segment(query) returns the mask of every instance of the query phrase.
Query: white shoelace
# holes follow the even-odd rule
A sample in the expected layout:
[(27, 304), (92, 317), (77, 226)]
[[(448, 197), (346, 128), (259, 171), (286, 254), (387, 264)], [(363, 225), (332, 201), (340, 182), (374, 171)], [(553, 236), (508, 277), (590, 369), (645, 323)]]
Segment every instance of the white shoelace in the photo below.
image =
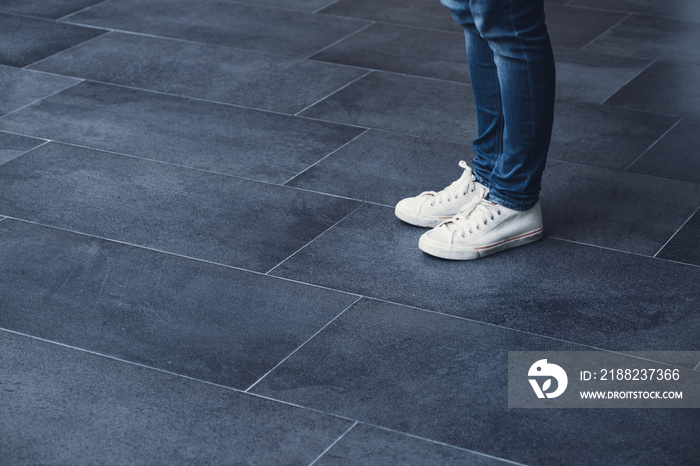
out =
[(455, 237), (458, 234), (465, 238), (468, 234), (472, 234), (481, 229), (482, 226), (488, 225), (488, 221), (493, 221), (497, 216), (502, 214), (500, 206), (484, 199), (486, 192), (482, 191), (481, 196), (463, 207), (456, 216), (451, 219), (441, 223), (437, 228), (447, 228), (451, 235), (453, 241)]
[(457, 199), (461, 196), (465, 196), (469, 192), (475, 190), (475, 177), (472, 173), (472, 171), (465, 161), (460, 161), (459, 166), (465, 170), (461, 177), (444, 189), (438, 192), (432, 191), (423, 192), (420, 196), (432, 196), (433, 198), (430, 205), (433, 206), (437, 203), (441, 203), (444, 201), (449, 202), (453, 199)]

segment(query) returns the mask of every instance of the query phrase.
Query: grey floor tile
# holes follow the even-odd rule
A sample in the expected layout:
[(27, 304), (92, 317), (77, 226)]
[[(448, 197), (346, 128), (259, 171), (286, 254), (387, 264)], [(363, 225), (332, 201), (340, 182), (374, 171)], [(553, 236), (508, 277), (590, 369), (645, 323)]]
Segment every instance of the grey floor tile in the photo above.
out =
[[(474, 262), (456, 262), (439, 260), (422, 253), (417, 247), (419, 237), (424, 230), (406, 225), (394, 217), (392, 209), (378, 206), (364, 206), (273, 271), (275, 275), (386, 300), (613, 350), (698, 350), (696, 309), (699, 299), (695, 290), (699, 271), (694, 267), (550, 239)], [(545, 217), (545, 234), (549, 226)]]
[(234, 0), (240, 3), (245, 3), (253, 5), (261, 5), (273, 7), (290, 9), (304, 11), (311, 13), (323, 8), (335, 1), (336, 0)]
[(362, 130), (276, 114), (120, 87), (85, 82), (13, 114), (0, 119), (0, 129), (38, 137), (187, 166), (232, 175), (279, 183), (286, 181), (358, 135)]
[(57, 19), (103, 1), (101, 0), (25, 0), (18, 2), (15, 0), (0, 0), (0, 12), (21, 14), (23, 15), (34, 16), (51, 19)]
[(696, 121), (700, 119), (700, 86), (696, 85), (700, 78), (700, 65), (680, 65), (662, 62), (656, 62), (605, 102), (609, 105), (624, 107), (646, 111), (694, 117)]
[(610, 28), (626, 17), (626, 13), (589, 9), (575, 8), (550, 2), (545, 2), (546, 22), (553, 46), (580, 49), (604, 33)]
[(0, 223), (0, 254), (3, 264), (0, 282), (3, 305), (0, 314), (0, 327), (179, 374), (243, 390), (251, 385), (357, 299), (352, 296), (251, 273), (115, 243), (7, 219)]
[[(437, 2), (402, 2), (398, 0), (391, 0), (379, 2), (367, 0), (359, 1), (342, 0), (319, 12), (330, 14), (386, 22), (458, 32), (463, 30), (453, 20), (450, 13)], [(624, 13), (617, 12), (572, 8), (557, 3), (564, 3), (547, 1), (545, 5), (549, 32), (554, 45), (578, 49), (584, 46), (625, 17)]]
[(659, 141), (629, 168), (629, 172), (642, 173), (700, 184), (700, 153), (696, 150), (700, 145), (700, 135), (697, 130), (700, 126), (700, 120), (684, 119)]
[[(371, 130), (361, 136), (290, 181), (288, 185), (391, 206), (395, 205), (400, 199), (429, 190), (441, 190), (459, 177), (462, 170), (457, 165), (459, 160), (471, 161), (474, 155), (468, 146)], [(557, 159), (624, 170), (678, 120), (673, 117), (560, 101), (557, 105), (554, 134), (550, 154), (551, 166)], [(567, 183), (581, 184), (585, 186), (603, 184), (602, 179), (616, 183), (618, 173), (629, 192), (629, 198), (601, 187), (601, 192), (586, 193), (583, 199), (596, 199), (595, 203), (602, 202), (605, 196), (611, 196), (611, 204), (621, 207), (638, 195), (650, 178), (637, 179), (617, 172), (592, 170), (589, 175), (586, 168), (577, 176), (577, 165), (566, 165), (564, 173), (545, 178), (549, 184), (544, 190), (548, 197), (561, 196), (568, 201), (573, 201)], [(673, 232), (671, 224), (668, 229), (654, 233), (648, 232), (646, 253), (653, 254)], [(602, 177), (600, 182), (580, 182), (575, 179), (579, 176), (583, 179)], [(677, 227), (686, 217), (674, 218)], [(685, 207), (693, 208), (692, 202), (685, 202)], [(675, 190), (685, 185), (671, 185)], [(640, 241), (639, 236), (629, 241)], [(636, 235), (643, 235), (644, 228)]]
[(357, 202), (219, 175), (124, 156), (50, 143), (0, 166), (0, 214), (147, 247), (257, 271), (266, 271), (290, 255), (359, 206)]
[(41, 62), (32, 68), (59, 74), (204, 99), (287, 113), (298, 112), (362, 75), (366, 71), (324, 63), (313, 62), (216, 46), (119, 33), (109, 33), (83, 46), (79, 46)]
[(555, 55), (557, 78), (557, 87), (556, 92), (557, 98), (562, 99), (596, 104), (600, 104), (644, 70), (651, 62), (647, 60), (585, 52), (561, 48), (555, 48)]
[(3, 401), (0, 405), (0, 435), (0, 456), (5, 464), (19, 465), (48, 464), (276, 464), (283, 458), (291, 464), (309, 464), (351, 425), (349, 421), (250, 396), (245, 394), (89, 354), (52, 344), (0, 331), (0, 384)]
[(624, 170), (679, 121), (678, 117), (636, 111), (613, 107), (563, 101), (557, 101), (555, 108), (555, 115), (553, 131), (549, 154), (550, 158), (610, 168), (620, 170)]
[(599, 464), (602, 455), (608, 464), (685, 464), (699, 455), (697, 415), (692, 409), (664, 410), (638, 409), (507, 409), (507, 352), (521, 350), (576, 350), (575, 346), (534, 336), (375, 301), (362, 301), (348, 311), (254, 387), (255, 392), (308, 407), (338, 413), (359, 420), (525, 464)]
[(464, 35), (460, 33), (424, 29), (380, 23), (375, 24), (311, 57), (313, 59), (362, 67), (461, 82), (467, 82), (469, 78), (464, 39)]
[(462, 32), (462, 28), (454, 21), (449, 11), (441, 5), (439, 1), (416, 1), (408, 2), (401, 0), (384, 0), (379, 2), (375, 0), (339, 0), (318, 13), (350, 17), (399, 24), (458, 32)]
[(656, 0), (572, 0), (568, 5), (615, 10), (627, 11), (645, 15), (658, 16), (683, 20), (700, 22), (700, 5), (694, 0), (665, 0), (663, 3)]
[(370, 130), (289, 182), (288, 185), (391, 206), (395, 205), (402, 198), (416, 195), (424, 191), (443, 189), (459, 177), (463, 170), (457, 165), (460, 160), (470, 161), (473, 156), (471, 149), (461, 145), (374, 130)]
[(622, 173), (618, 171), (551, 160), (544, 174), (543, 189), (546, 194), (543, 210), (546, 229), (551, 236), (652, 256), (658, 251), (700, 204), (700, 185), (639, 174)]
[(0, 64), (22, 67), (32, 63), (102, 34), (105, 31), (39, 19), (0, 13), (0, 40), (3, 44), (0, 54)]
[(302, 116), (347, 124), (351, 124), (464, 144), (471, 143), (471, 139), (476, 135), (476, 117), (474, 113), (472, 92), (470, 86), (465, 84), (380, 72), (372, 73), (303, 112)]
[(369, 24), (365, 21), (347, 18), (336, 18), (311, 14), (298, 11), (250, 5), (219, 0), (201, 0), (194, 3), (189, 0), (153, 0), (146, 3), (139, 0), (110, 0), (68, 18), (70, 22), (114, 29), (189, 40), (303, 58)]
[(37, 139), (20, 136), (8, 133), (0, 132), (0, 165), (19, 156), (28, 151), (44, 143), (45, 141)]
[(23, 70), (13, 67), (0, 65), (0, 116), (16, 110), (68, 87), (78, 83), (78, 79), (48, 75), (41, 73)]
[(389, 431), (364, 424), (358, 424), (316, 462), (318, 466), (345, 465), (423, 466), (432, 464), (447, 465), (496, 466), (503, 466), (510, 463), (488, 456), (427, 441), (396, 432)]
[(697, 247), (700, 242), (700, 213), (696, 212), (660, 252), (657, 257), (688, 263), (700, 266), (700, 248)]
[(682, 64), (691, 64), (700, 65), (700, 52), (695, 44), (700, 43), (700, 23), (682, 21), (642, 15), (633, 15), (586, 47), (587, 51), (598, 52), (644, 59), (657, 60)]

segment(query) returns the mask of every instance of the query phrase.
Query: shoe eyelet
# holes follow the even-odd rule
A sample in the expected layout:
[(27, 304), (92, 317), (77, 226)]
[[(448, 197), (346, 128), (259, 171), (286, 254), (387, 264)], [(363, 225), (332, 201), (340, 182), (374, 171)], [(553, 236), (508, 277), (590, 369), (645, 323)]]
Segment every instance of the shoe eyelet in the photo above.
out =
[(495, 220), (495, 217), (493, 216), (491, 216), (491, 220)]
[(471, 230), (469, 230), (469, 234), (473, 234), (473, 231)]
[(476, 228), (478, 230), (480, 230), (480, 226), (478, 224)]
[(464, 233), (463, 232), (461, 236), (463, 237), (461, 238), (464, 238), (466, 237), (466, 234)]
[(499, 209), (497, 212), (498, 215), (501, 215), (502, 213)]

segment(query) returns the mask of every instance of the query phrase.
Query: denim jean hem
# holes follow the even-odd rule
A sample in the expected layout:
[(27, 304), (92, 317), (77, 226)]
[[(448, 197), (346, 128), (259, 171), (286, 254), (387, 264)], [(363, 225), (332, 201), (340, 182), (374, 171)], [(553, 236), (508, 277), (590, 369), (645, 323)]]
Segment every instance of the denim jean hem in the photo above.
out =
[(490, 184), (487, 178), (485, 178), (477, 173), (475, 169), (473, 167), (472, 169), (472, 173), (474, 176), (476, 181), (483, 185), (487, 188), (490, 189)]
[(520, 211), (525, 211), (529, 210), (535, 206), (539, 202), (539, 198), (534, 201), (533, 203), (524, 205), (519, 204), (515, 204), (497, 195), (498, 194), (494, 195), (490, 190), (486, 197), (486, 199), (499, 205), (513, 210)]

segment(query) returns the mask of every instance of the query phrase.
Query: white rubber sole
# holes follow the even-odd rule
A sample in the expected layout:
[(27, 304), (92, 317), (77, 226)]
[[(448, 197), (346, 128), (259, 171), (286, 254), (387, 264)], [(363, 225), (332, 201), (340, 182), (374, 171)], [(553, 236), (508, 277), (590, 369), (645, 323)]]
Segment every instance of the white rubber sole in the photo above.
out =
[(454, 260), (476, 260), (504, 250), (538, 241), (543, 235), (543, 227), (537, 229), (520, 235), (514, 236), (492, 244), (478, 247), (460, 248), (456, 248), (453, 246), (446, 246), (434, 242), (424, 235), (419, 239), (419, 248), (424, 252), (433, 256), (445, 259)]

